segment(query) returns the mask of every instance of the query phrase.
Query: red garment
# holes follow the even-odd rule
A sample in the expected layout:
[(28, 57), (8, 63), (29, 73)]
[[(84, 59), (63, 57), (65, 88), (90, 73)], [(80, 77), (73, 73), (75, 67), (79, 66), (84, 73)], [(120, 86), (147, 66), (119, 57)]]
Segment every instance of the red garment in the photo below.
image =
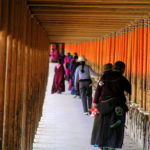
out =
[(70, 63), (70, 61), (68, 57), (69, 56), (65, 56), (64, 61), (65, 65), (66, 63)]
[(53, 80), (53, 83), (51, 92), (52, 94), (57, 92), (58, 90), (62, 92), (66, 91), (65, 90), (65, 81), (64, 77), (65, 73), (63, 65), (58, 66), (60, 67), (56, 66), (54, 70), (55, 72)]

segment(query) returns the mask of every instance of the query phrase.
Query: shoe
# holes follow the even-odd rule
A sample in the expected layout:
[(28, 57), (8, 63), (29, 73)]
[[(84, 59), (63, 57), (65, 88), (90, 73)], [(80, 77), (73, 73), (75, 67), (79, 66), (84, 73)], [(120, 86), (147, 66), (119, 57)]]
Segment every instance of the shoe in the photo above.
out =
[(90, 114), (87, 112), (82, 113), (85, 115), (86, 115)]
[(59, 94), (61, 94), (61, 91), (59, 90), (56, 92)]
[(76, 95), (72, 98), (76, 98), (78, 96)]

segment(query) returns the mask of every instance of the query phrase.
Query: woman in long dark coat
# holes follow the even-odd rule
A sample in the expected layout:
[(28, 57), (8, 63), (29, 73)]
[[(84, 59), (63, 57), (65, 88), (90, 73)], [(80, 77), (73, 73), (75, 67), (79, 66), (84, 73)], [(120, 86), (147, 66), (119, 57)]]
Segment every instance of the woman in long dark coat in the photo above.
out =
[(114, 67), (114, 71), (108, 71), (104, 73), (99, 82), (97, 87), (94, 99), (94, 104), (96, 105), (97, 103), (97, 109), (98, 107), (100, 113), (95, 117), (92, 134), (91, 143), (93, 145), (102, 149), (103, 150), (115, 150), (115, 148), (122, 148), (123, 141), (124, 137), (125, 117), (126, 113), (128, 109), (126, 105), (126, 99), (124, 93), (125, 91), (130, 94), (131, 94), (131, 86), (128, 80), (123, 76), (122, 75), (124, 71), (125, 67), (124, 63), (120, 61), (119, 61), (115, 63)]
[(51, 91), (52, 94), (58, 92), (56, 93), (62, 94), (60, 93), (65, 91), (65, 77), (64, 79), (65, 74), (64, 65), (63, 67), (62, 61), (60, 58), (59, 61), (54, 70), (55, 74), (54, 73), (53, 83)]

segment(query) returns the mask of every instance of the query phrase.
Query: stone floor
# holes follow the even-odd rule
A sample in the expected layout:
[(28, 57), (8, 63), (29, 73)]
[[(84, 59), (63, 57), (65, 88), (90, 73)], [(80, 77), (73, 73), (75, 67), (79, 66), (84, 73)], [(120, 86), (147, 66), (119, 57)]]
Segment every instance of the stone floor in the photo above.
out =
[[(43, 115), (39, 124), (39, 127), (36, 134), (33, 146), (33, 150), (98, 150), (98, 148), (96, 148), (90, 145), (90, 139), (93, 123), (93, 119), (91, 116), (87, 116), (83, 115), (81, 101), (79, 98), (73, 98), (73, 97), (68, 91), (62, 94), (50, 94), (53, 76), (53, 72), (54, 64), (51, 64), (50, 67), (48, 84), (47, 89), (44, 106), (43, 107)], [(138, 144), (133, 141), (126, 133), (124, 143), (123, 150), (142, 150), (138, 148)]]

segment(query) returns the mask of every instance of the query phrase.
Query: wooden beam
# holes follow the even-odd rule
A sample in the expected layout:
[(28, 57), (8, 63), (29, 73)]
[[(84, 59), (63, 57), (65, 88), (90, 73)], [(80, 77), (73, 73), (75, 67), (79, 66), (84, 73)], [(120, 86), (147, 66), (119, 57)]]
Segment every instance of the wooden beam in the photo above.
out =
[(63, 26), (59, 25), (55, 25), (43, 26), (43, 28), (48, 29), (66, 29), (77, 28), (77, 29), (81, 28), (85, 29), (83, 28), (87, 28), (91, 29), (91, 27), (94, 31), (93, 27), (98, 28), (96, 29), (100, 28), (104, 28), (102, 27), (107, 28), (113, 28), (113, 27), (117, 28), (124, 27), (130, 23), (122, 24), (117, 23), (115, 24), (110, 25), (112, 24), (100, 24), (102, 25), (98, 24), (97, 25), (95, 24), (91, 25), (93, 24), (84, 24), (86, 25), (82, 24), (83, 25), (79, 24), (73, 25), (74, 24), (62, 25)]
[(110, 12), (96, 12), (98, 13), (93, 12), (95, 13), (91, 12), (88, 13), (86, 12), (81, 13), (83, 12), (62, 12), (64, 11), (60, 12), (55, 11), (57, 12), (48, 12), (50, 11), (45, 12), (41, 12), (37, 11), (38, 12), (31, 12), (32, 14), (38, 16), (36, 15), (45, 16), (51, 16), (49, 17), (54, 16), (63, 16), (61, 15), (66, 16), (72, 16), (70, 17), (75, 16), (75, 17), (82, 16), (90, 17), (88, 16), (92, 17), (94, 16), (99, 17), (103, 16), (107, 17), (111, 16), (112, 17), (121, 17), (119, 16), (124, 17), (130, 17), (128, 16), (133, 17), (139, 17), (137, 18), (141, 17), (148, 16), (148, 13), (142, 13), (144, 12), (138, 13), (126, 13)]
[(50, 42), (63, 43), (74, 42), (72, 43), (78, 42), (76, 43), (80, 42), (91, 41), (92, 40), (99, 39), (101, 36), (97, 37), (93, 37), (95, 38), (87, 37), (82, 37), (70, 38), (72, 37), (63, 38), (55, 37), (57, 38), (51, 37), (53, 38), (49, 37)]
[(69, 17), (70, 19), (73, 18), (82, 18), (87, 17), (85, 18), (93, 17), (91, 18), (95, 17), (98, 18), (96, 17), (103, 18), (107, 18), (105, 17), (110, 18), (140, 18), (148, 16), (148, 14), (146, 15), (147, 14), (143, 15), (139, 15), (131, 14), (132, 15), (128, 14), (124, 14), (124, 16), (122, 13), (122, 15), (115, 13), (117, 14), (111, 14), (113, 15), (109, 14), (71, 14), (67, 13), (69, 14), (39, 14), (34, 16), (42, 17), (45, 18), (43, 17), (54, 18), (52, 17), (57, 18)]
[[(64, 25), (71, 24), (69, 25), (74, 24), (76, 24), (73, 22), (67, 22), (64, 20), (65, 21), (61, 20), (56, 21), (58, 20), (50, 20), (52, 21), (43, 22), (39, 23), (44, 26), (45, 25), (51, 25), (52, 26), (56, 24), (62, 25), (60, 24)], [(111, 21), (106, 21), (100, 20), (102, 21), (94, 21), (95, 24), (102, 24), (106, 25), (109, 24), (107, 25), (111, 24), (110, 25), (114, 24), (118, 24), (117, 23), (116, 21), (109, 22)], [(93, 21), (88, 21), (88, 22), (84, 20), (81, 22), (81, 21), (75, 23), (78, 24), (82, 24), (81, 25), (89, 23), (87, 24), (93, 24)], [(121, 24), (124, 24), (128, 22), (129, 21), (120, 20), (122, 21), (119, 21), (117, 22)]]
[(150, 9), (150, 8), (143, 8), (145, 9), (141, 8), (100, 8), (102, 9), (96, 8), (76, 8), (78, 7), (71, 8), (67, 7), (69, 8), (59, 7), (50, 7), (46, 6), (48, 7), (44, 6), (45, 7), (39, 6), (32, 6), (34, 7), (30, 7), (30, 9), (32, 12), (36, 11), (47, 12), (45, 11), (54, 12), (69, 12), (67, 11), (72, 12), (96, 12), (94, 13), (101, 12), (112, 12), (127, 13), (143, 13), (141, 12), (149, 13)]
[[(68, 1), (74, 3), (82, 3), (80, 2), (85, 3), (109, 3), (107, 4), (112, 3), (117, 3), (122, 4), (123, 3), (127, 4), (130, 3), (128, 4), (133, 3), (137, 4), (136, 3), (141, 4), (145, 3), (144, 4), (150, 3), (149, 0), (141, 0), (143, 1), (139, 0), (131, 0), (129, 1), (125, 0), (127, 1), (117, 0), (112, 0), (114, 1), (110, 0), (92, 0), (94, 1), (88, 0), (81, 0), (83, 1), (79, 0), (70, 0)], [(43, 3), (41, 2), (46, 3), (55, 3), (56, 1), (56, 0), (27, 0), (27, 3)], [(62, 3), (69, 2), (66, 0), (57, 0), (57, 2), (58, 3)]]
[(0, 0), (0, 30), (1, 32), (2, 22), (2, 0)]
[(28, 2), (28, 4), (27, 2), (28, 6), (43, 6), (44, 8), (44, 6), (48, 7), (46, 6), (53, 7), (62, 7), (69, 8), (67, 7), (74, 8), (74, 7), (81, 8), (85, 7), (88, 8), (150, 8), (150, 2), (148, 3), (127, 3), (129, 4), (123, 3), (119, 3), (121, 4), (115, 3), (103, 3), (99, 4), (95, 3), (85, 3), (87, 4), (79, 3), (68, 3), (70, 2), (62, 3), (56, 3), (58, 2), (54, 3), (37, 3), (33, 2), (35, 3)]
[(125, 17), (119, 16), (115, 17), (117, 16), (106, 16), (108, 17), (104, 16), (97, 17), (96, 15), (96, 17), (90, 16), (77, 16), (73, 15), (75, 16), (69, 15), (43, 15), (45, 16), (41, 15), (36, 15), (38, 16), (34, 15), (36, 16), (38, 20), (53, 20), (51, 19), (56, 20), (58, 19), (63, 20), (68, 19), (68, 21), (74, 19), (88, 20), (86, 21), (91, 20), (100, 20), (105, 19), (103, 20), (109, 19), (113, 19), (111, 20), (116, 19), (120, 19), (124, 20), (128, 19), (131, 20), (135, 18), (140, 18), (142, 17), (137, 17), (139, 16), (135, 17), (131, 16), (132, 17), (126, 16), (127, 17), (123, 16)]
[(102, 29), (98, 28), (100, 29), (96, 28), (98, 29), (86, 28), (81, 28), (75, 27), (77, 28), (73, 27), (74, 28), (68, 28), (70, 29), (66, 28), (67, 29), (62, 28), (63, 29), (57, 28), (48, 28), (50, 29), (46, 28), (47, 32), (54, 32), (58, 31), (61, 32), (62, 31), (63, 32), (75, 30), (72, 32), (97, 32), (110, 31), (119, 30), (120, 28), (121, 27), (115, 28), (110, 28), (112, 27), (108, 28), (100, 28)]

